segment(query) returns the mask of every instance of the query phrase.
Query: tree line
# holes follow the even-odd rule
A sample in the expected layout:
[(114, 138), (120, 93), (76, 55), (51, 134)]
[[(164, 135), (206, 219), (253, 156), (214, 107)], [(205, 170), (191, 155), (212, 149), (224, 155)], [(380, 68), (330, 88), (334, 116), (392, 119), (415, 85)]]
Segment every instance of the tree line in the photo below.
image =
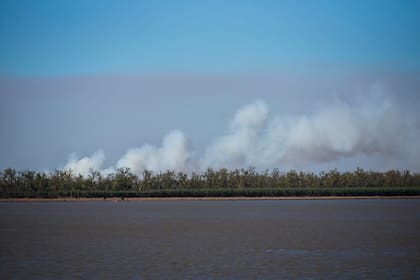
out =
[(262, 195), (269, 194), (280, 194), (289, 189), (301, 190), (305, 193), (328, 193), (324, 190), (349, 189), (376, 189), (403, 188), (420, 188), (420, 174), (407, 171), (391, 170), (384, 172), (367, 171), (359, 168), (351, 172), (341, 172), (335, 169), (325, 172), (316, 173), (295, 171), (281, 172), (277, 169), (257, 171), (255, 167), (230, 170), (224, 168), (216, 170), (210, 168), (201, 173), (194, 173), (177, 172), (169, 170), (165, 172), (153, 172), (146, 170), (140, 177), (132, 173), (129, 168), (120, 168), (114, 174), (103, 175), (98, 171), (92, 170), (88, 176), (76, 175), (70, 170), (56, 170), (50, 173), (32, 171), (28, 170), (20, 171), (10, 168), (0, 172), (0, 191), (1, 197), (27, 197), (38, 196), (42, 197), (65, 196), (105, 196), (114, 192), (116, 196), (132, 193), (141, 196), (153, 193), (159, 193), (169, 196), (201, 194), (205, 195), (218, 194), (215, 190), (220, 191), (220, 195), (227, 194), (249, 194), (253, 193)]

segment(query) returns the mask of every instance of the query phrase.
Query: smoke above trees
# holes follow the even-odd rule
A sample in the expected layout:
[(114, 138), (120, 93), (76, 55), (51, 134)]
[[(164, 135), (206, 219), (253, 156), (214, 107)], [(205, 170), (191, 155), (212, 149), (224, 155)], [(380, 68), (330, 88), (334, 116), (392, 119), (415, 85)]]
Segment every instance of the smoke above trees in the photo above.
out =
[(101, 149), (89, 157), (78, 158), (73, 153), (64, 169), (71, 169), (74, 173), (86, 176), (94, 169), (106, 174), (114, 172), (119, 168), (126, 167), (134, 174), (141, 176), (145, 170), (157, 172), (169, 170), (188, 172), (202, 171), (208, 168), (227, 168), (232, 169), (253, 166), (260, 168), (302, 168), (309, 164), (326, 163), (362, 156), (374, 156), (386, 159), (408, 156), (414, 161), (420, 159), (420, 145), (417, 140), (420, 135), (420, 129), (414, 118), (404, 112), (385, 95), (369, 96), (361, 102), (351, 103), (336, 99), (332, 104), (325, 106), (310, 114), (304, 115), (274, 115), (270, 113), (270, 106), (263, 100), (257, 100), (238, 109), (229, 123), (225, 134), (212, 140), (208, 146), (192, 150), (192, 140), (180, 130), (174, 130), (165, 135), (160, 146), (145, 144), (137, 148), (131, 148), (112, 166), (104, 168), (105, 154)]

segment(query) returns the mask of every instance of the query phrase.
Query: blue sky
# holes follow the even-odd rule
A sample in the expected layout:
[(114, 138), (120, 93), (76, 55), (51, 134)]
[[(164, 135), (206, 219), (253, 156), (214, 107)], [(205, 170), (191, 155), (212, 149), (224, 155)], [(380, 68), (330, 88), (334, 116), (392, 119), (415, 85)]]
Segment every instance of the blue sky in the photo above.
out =
[(420, 5), (418, 1), (203, 1), (76, 1), (63, 0), (41, 1), (1, 0), (0, 5), (0, 36), (2, 40), (0, 47), (0, 73), (7, 76), (53, 76), (116, 73), (171, 72), (175, 71), (192, 72), (226, 72), (262, 70), (267, 71), (289, 68), (305, 69), (328, 65), (339, 67), (378, 67), (391, 66), (402, 70), (420, 68), (420, 44), (418, 12)]
[(71, 167), (115, 168), (124, 163), (140, 171), (144, 166), (157, 169), (169, 167), (164, 162), (176, 162), (171, 168), (189, 171), (209, 167), (246, 167), (292, 169), (315, 171), (332, 169), (351, 170), (359, 166), (368, 169), (381, 170), (405, 168), (420, 172), (420, 43), (419, 1), (172, 1), (0, 0), (0, 170), (9, 167), (20, 169), (49, 170), (70, 166), (67, 162), (71, 154)]

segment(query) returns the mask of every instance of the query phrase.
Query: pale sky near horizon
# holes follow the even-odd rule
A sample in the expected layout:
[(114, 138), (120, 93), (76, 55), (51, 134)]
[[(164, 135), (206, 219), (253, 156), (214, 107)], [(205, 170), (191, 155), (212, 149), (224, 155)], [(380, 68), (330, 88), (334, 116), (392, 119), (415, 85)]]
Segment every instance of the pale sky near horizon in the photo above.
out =
[[(376, 170), (395, 168), (420, 172), (420, 146), (416, 140), (420, 133), (420, 42), (419, 1), (80, 1), (44, 1), (2, 0), (0, 6), (0, 170), (9, 167), (20, 169), (51, 170), (65, 166), (70, 154), (76, 153), (79, 158), (89, 156), (102, 148), (106, 157), (101, 168), (115, 165), (130, 149), (143, 147), (146, 143), (159, 148), (166, 134), (179, 129), (188, 139), (189, 161), (213, 164), (218, 167), (225, 163), (232, 167), (255, 165), (259, 168), (299, 169), (313, 171), (335, 168), (346, 170), (360, 167)], [(230, 125), (244, 108), (259, 109), (257, 100), (262, 100), (268, 109), (260, 128), (252, 127), (252, 118), (240, 130)], [(232, 153), (231, 158), (205, 158), (210, 153)], [(266, 160), (257, 154), (279, 153), (278, 160)], [(243, 141), (238, 144), (243, 150), (235, 150), (231, 141)], [(333, 119), (342, 120), (343, 127), (334, 124)], [(195, 165), (189, 162), (181, 165), (190, 169)], [(249, 135), (257, 131), (262, 134), (256, 138)]]

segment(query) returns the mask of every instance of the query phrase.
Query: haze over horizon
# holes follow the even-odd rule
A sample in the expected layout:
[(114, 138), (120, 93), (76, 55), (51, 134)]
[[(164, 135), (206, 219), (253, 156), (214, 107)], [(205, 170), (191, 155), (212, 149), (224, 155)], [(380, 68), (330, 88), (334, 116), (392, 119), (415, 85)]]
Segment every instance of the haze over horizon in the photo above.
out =
[(70, 168), (81, 174), (97, 169), (107, 173), (125, 165), (138, 175), (145, 169), (156, 171), (170, 169), (190, 172), (214, 168), (238, 168), (255, 166), (260, 170), (267, 168), (292, 169), (317, 172), (330, 169), (353, 170), (357, 167), (374, 170), (403, 169), (420, 172), (420, 42), (417, 14), (420, 4), (416, 1), (164, 1), (159, 3), (150, 1), (1, 1), (0, 6), (0, 131), (0, 170), (10, 167), (18, 169), (47, 170)]

